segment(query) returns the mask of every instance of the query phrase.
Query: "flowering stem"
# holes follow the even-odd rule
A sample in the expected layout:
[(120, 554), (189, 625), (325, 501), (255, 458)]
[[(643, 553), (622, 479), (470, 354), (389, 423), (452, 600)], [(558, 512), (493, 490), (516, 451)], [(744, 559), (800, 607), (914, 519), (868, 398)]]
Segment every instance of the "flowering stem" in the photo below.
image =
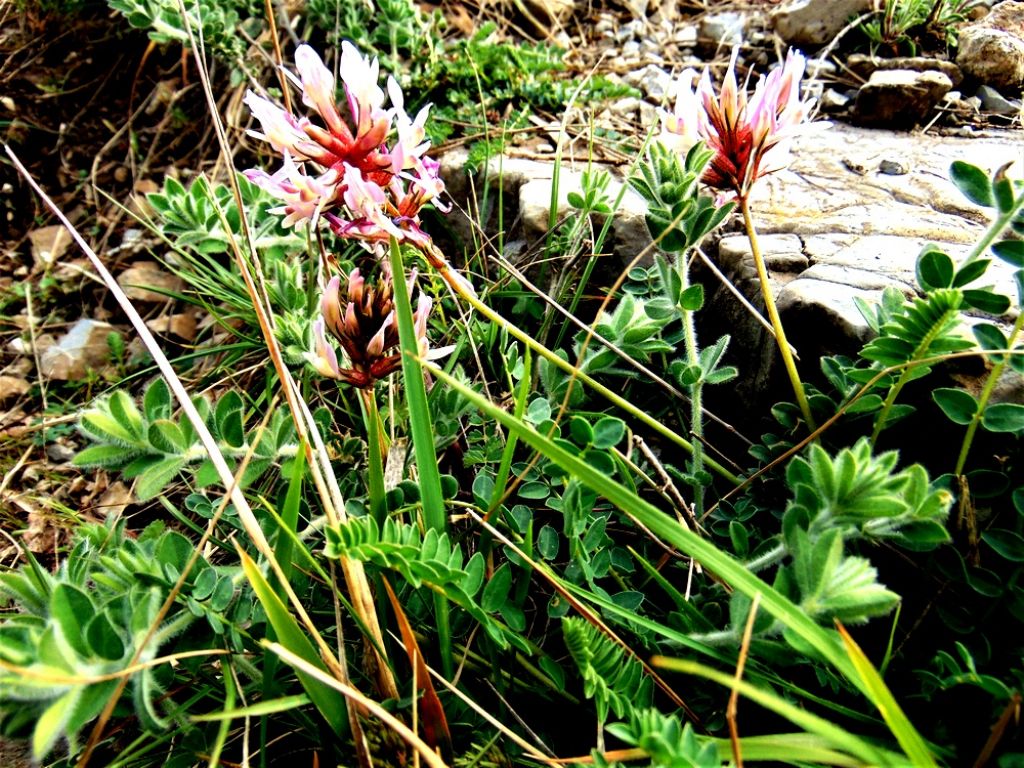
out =
[[(704, 510), (704, 490), (699, 480), (704, 471), (703, 428), (703, 417), (702, 398), (704, 379), (703, 369), (700, 377), (688, 387), (691, 408), (690, 419), (690, 431), (694, 438), (692, 454), (692, 468), (695, 481), (693, 487), (694, 494), (693, 503), (694, 514), (698, 519), (702, 518)], [(696, 331), (693, 312), (678, 306), (683, 332), (684, 348), (688, 365), (701, 367)], [(681, 282), (681, 292), (686, 290), (690, 285), (689, 265), (685, 253), (680, 253), (677, 271)], [(668, 264), (659, 258), (658, 263), (662, 270), (662, 282), (665, 286), (670, 285)]]
[(361, 390), (364, 420), (366, 427), (367, 440), (368, 486), (371, 513), (378, 525), (383, 525), (386, 514), (384, 471), (383, 459), (386, 452), (383, 441), (379, 414), (373, 389)]
[[(399, 243), (392, 237), (390, 243), (390, 264), (395, 286), (393, 299), (398, 322), (399, 336), (402, 352), (401, 362), (409, 412), (410, 428), (418, 473), (418, 482), (425, 526), (440, 534), (446, 532), (446, 515), (434, 442), (434, 435), (422, 368), (419, 361), (419, 341), (416, 334), (410, 297), (405, 282), (405, 269)], [(443, 674), (450, 679), (454, 674), (448, 604), (444, 596), (434, 593), (434, 600)]]
[(808, 429), (813, 432), (816, 427), (804, 389), (772, 294), (768, 273), (760, 249), (756, 231), (746, 197), (740, 197), (739, 204), (758, 275), (767, 312), (774, 331), (776, 341), (792, 385), (795, 397), (806, 422)]

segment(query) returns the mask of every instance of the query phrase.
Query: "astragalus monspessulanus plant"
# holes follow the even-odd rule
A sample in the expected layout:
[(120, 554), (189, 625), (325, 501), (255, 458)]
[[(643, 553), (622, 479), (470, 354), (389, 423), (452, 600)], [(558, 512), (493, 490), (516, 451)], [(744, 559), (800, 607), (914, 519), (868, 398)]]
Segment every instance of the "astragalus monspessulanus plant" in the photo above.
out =
[(784, 365), (797, 401), (809, 429), (814, 430), (815, 422), (774, 300), (749, 203), (750, 195), (760, 178), (787, 167), (791, 139), (804, 127), (813, 102), (801, 97), (801, 82), (805, 69), (805, 57), (791, 49), (782, 65), (759, 78), (749, 99), (737, 82), (735, 69), (739, 52), (738, 46), (733, 52), (720, 88), (716, 91), (707, 67), (700, 76), (692, 69), (685, 70), (675, 84), (675, 103), (673, 109), (662, 113), (662, 131), (658, 141), (682, 154), (701, 141), (713, 154), (702, 176), (703, 182), (719, 193), (720, 202), (733, 201), (741, 212), (762, 291), (763, 300)]
[[(323, 223), (339, 238), (357, 241), (378, 258), (381, 277), (377, 288), (368, 288), (358, 270), (349, 275), (344, 318), (338, 301), (339, 278), (331, 277), (322, 300), (323, 319), (314, 325), (315, 349), (309, 358), (319, 372), (360, 388), (368, 439), (370, 505), (378, 524), (384, 524), (384, 462), (388, 449), (372, 388), (375, 382), (401, 366), (418, 471), (425, 527), (442, 536), (447, 527), (420, 356), (426, 353), (426, 322), (432, 300), (422, 294), (415, 315), (410, 304), (414, 273), (406, 283), (402, 246), (414, 247), (459, 295), (474, 296), (472, 285), (451, 267), (420, 226), (419, 213), (430, 202), (446, 211), (438, 197), (444, 189), (437, 162), (428, 157), (424, 130), (429, 105), (411, 119), (404, 109), (404, 96), (394, 77), (387, 78), (387, 96), (379, 84), (379, 64), (346, 41), (342, 43), (339, 68), (346, 115), (338, 106), (335, 77), (310, 45), (299, 45), (295, 55), (298, 76), (287, 74), (301, 89), (303, 104), (316, 112), (319, 121), (289, 113), (251, 90), (245, 100), (262, 127), (262, 133), (253, 133), (283, 155), (281, 168), (272, 174), (256, 168), (245, 175), (284, 202), (277, 210), (292, 225), (305, 221), (312, 231)], [(434, 597), (445, 672), (452, 673), (452, 659), (445, 596)], [(324, 324), (343, 345), (349, 367), (340, 366), (335, 352), (324, 336)], [(399, 345), (402, 354), (385, 356), (384, 351)]]

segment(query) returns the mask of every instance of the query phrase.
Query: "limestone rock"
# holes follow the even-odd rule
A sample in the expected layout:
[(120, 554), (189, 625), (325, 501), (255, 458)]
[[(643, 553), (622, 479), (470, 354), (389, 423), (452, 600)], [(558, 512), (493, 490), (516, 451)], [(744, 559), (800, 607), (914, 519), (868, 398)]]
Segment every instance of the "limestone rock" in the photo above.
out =
[(643, 68), (629, 73), (624, 78), (624, 82), (641, 90), (651, 101), (659, 103), (671, 87), (673, 81), (672, 77), (668, 72), (654, 64), (650, 64)]
[[(528, 0), (527, 4), (530, 10), (534, 13), (537, 22), (564, 22), (572, 13), (574, 9), (574, 4), (573, 0)], [(544, 31), (552, 32), (553, 30), (548, 29)]]
[(979, 87), (976, 95), (980, 102), (980, 110), (998, 115), (1011, 116), (1021, 112), (1022, 108), (1022, 103), (1020, 99), (1007, 99), (995, 89), (990, 86), (984, 85)]
[(197, 334), (198, 326), (195, 314), (188, 312), (165, 315), (146, 321), (147, 327), (156, 334), (168, 334), (176, 336), (188, 341), (194, 341)]
[(878, 70), (872, 74), (870, 79), (859, 91), (854, 107), (854, 118), (859, 124), (907, 127), (924, 121), (946, 93), (952, 89), (952, 82), (948, 76), (938, 71), (917, 72), (910, 70)]
[(873, 0), (788, 0), (772, 13), (772, 19), (776, 31), (787, 44), (798, 46), (822, 46), (830, 42), (848, 23), (850, 19), (870, 9)]
[(115, 330), (113, 326), (105, 322), (82, 318), (56, 343), (41, 354), (40, 362), (40, 374), (48, 379), (59, 380), (76, 380), (84, 378), (89, 370), (102, 368), (108, 362), (110, 355), (108, 335)]
[(876, 71), (883, 70), (906, 70), (920, 72), (931, 70), (937, 70), (949, 77), (954, 87), (958, 87), (963, 79), (963, 74), (959, 66), (953, 62), (929, 57), (907, 57), (879, 58), (863, 54), (854, 53), (847, 58), (847, 66), (853, 73), (862, 78), (867, 79)]
[[(625, 259), (630, 259), (642, 250), (649, 247), (652, 241), (646, 225), (646, 204), (640, 196), (631, 190), (626, 190), (620, 207), (614, 216), (611, 232), (612, 247)], [(548, 179), (533, 179), (519, 188), (519, 214), (527, 242), (536, 242), (545, 236), (549, 228), (552, 193), (552, 180)], [(559, 180), (559, 196), (556, 220), (561, 221), (575, 212), (566, 199), (570, 192), (581, 192), (581, 173), (563, 170)], [(622, 188), (621, 182), (612, 179), (607, 190), (608, 197), (613, 200), (618, 196)]]
[(965, 73), (990, 86), (1007, 89), (1020, 89), (1024, 84), (1024, 2), (1017, 0), (1008, 0), (993, 7), (991, 13), (976, 22), (961, 29), (959, 37), (959, 49), (956, 62)]
[[(803, 242), (797, 234), (766, 234), (759, 237), (759, 243), (765, 258), (766, 267), (772, 272), (801, 272), (808, 268), (808, 258), (803, 252)], [(720, 263), (734, 267), (739, 259), (752, 258), (748, 237), (744, 233), (723, 237), (719, 244), (718, 254)]]
[(165, 271), (158, 263), (151, 261), (138, 261), (126, 269), (117, 277), (117, 281), (128, 297), (134, 301), (146, 302), (158, 304), (168, 303), (173, 299), (159, 291), (172, 291), (177, 292), (182, 290), (183, 284), (180, 278)]

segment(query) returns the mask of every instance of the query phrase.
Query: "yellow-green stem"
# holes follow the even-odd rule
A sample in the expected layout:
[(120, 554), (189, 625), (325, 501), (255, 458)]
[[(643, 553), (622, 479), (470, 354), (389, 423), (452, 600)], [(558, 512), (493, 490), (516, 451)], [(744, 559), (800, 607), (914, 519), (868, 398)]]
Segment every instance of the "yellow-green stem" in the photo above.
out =
[[(987, 379), (979, 396), (977, 408), (968, 427), (963, 440), (954, 473), (957, 477), (962, 474), (975, 434), (984, 414), (985, 409), (993, 391), (1000, 378), (1009, 358), (1008, 355), (1004, 355), (994, 365)], [(1020, 311), (1014, 325), (1007, 344), (1007, 350), (1013, 349), (1024, 327), (1024, 311)]]
[[(693, 512), (697, 519), (703, 518), (704, 509), (704, 489), (700, 482), (700, 477), (704, 472), (705, 456), (703, 448), (703, 418), (702, 395), (704, 379), (703, 370), (699, 379), (689, 387), (690, 405), (691, 405), (690, 430), (695, 439), (693, 445), (693, 473), (697, 481), (694, 485)], [(688, 365), (700, 367), (700, 358), (693, 312), (680, 307), (679, 312), (683, 330), (685, 352)], [(686, 289), (690, 286), (689, 267), (685, 253), (679, 255), (678, 271), (682, 282), (682, 290)], [(663, 284), (668, 285), (667, 275), (663, 275)]]
[(816, 427), (804, 389), (773, 297), (766, 267), (760, 249), (756, 231), (746, 198), (740, 198), (739, 204), (761, 286), (766, 308), (784, 364), (792, 385), (795, 397), (806, 422), (809, 430), (814, 431)]

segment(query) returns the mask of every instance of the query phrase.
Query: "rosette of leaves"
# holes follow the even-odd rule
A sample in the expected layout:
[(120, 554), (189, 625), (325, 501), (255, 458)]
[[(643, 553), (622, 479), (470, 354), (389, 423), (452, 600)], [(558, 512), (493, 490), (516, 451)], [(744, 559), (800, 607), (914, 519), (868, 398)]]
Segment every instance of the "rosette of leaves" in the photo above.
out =
[[(158, 215), (162, 232), (178, 247), (203, 255), (226, 253), (230, 250), (230, 235), (240, 243), (244, 241), (241, 223), (241, 216), (230, 187), (224, 184), (212, 184), (203, 176), (196, 178), (187, 188), (175, 178), (168, 176), (161, 191), (148, 194), (146, 199)], [(289, 252), (305, 250), (305, 240), (293, 229), (286, 229), (281, 226), (281, 217), (268, 214), (269, 210), (280, 203), (240, 174), (236, 175), (255, 243), (264, 259), (280, 257)]]
[(714, 154), (702, 143), (695, 144), (681, 161), (679, 155), (656, 142), (650, 146), (648, 160), (640, 166), (640, 176), (630, 177), (630, 185), (648, 202), (647, 226), (652, 236), (662, 250), (669, 252), (683, 252), (697, 244), (723, 221), (736, 206), (733, 202), (717, 207), (713, 196), (697, 193), (701, 175)]
[[(145, 391), (141, 409), (125, 391), (119, 390), (98, 400), (80, 416), (78, 426), (81, 433), (94, 443), (74, 456), (73, 463), (80, 467), (100, 467), (119, 470), (125, 479), (136, 479), (135, 493), (141, 501), (157, 496), (181, 473), (186, 473), (199, 488), (219, 482), (220, 478), (189, 420), (172, 418), (170, 391), (162, 379), (156, 379)], [(256, 445), (249, 443), (253, 436), (245, 427), (244, 401), (237, 392), (230, 390), (219, 398), (215, 407), (204, 397), (193, 398), (194, 404), (215, 438), (230, 467), (251, 451), (252, 456), (240, 482), (244, 488), (262, 476), (277, 462), (289, 461), (297, 451), (293, 424), (284, 409), (274, 412)]]
[[(19, 610), (0, 621), (0, 720), (6, 735), (31, 734), (33, 757), (40, 762), (63, 738), (74, 755), (81, 730), (97, 717), (118, 685), (118, 674), (134, 663), (140, 667), (130, 676), (128, 687), (136, 718), (145, 730), (155, 734), (170, 724), (160, 707), (174, 673), (169, 665), (148, 666), (173, 640), (178, 647), (221, 648), (227, 639), (239, 651), (242, 641), (237, 627), (251, 619), (252, 601), (238, 600), (233, 568), (212, 566), (204, 557), (198, 557), (167, 616), (160, 617), (160, 609), (194, 553), (194, 543), (156, 522), (135, 538), (126, 534), (124, 519), (115, 523), (82, 525), (76, 532), (75, 545), (54, 574), (47, 571), (27, 552), (25, 566), (0, 574), (0, 596), (13, 600)], [(201, 663), (184, 660), (177, 669), (183, 671)]]
[[(247, 48), (244, 38), (237, 33), (238, 27), (244, 22), (250, 27), (249, 32), (255, 36), (259, 34), (261, 25), (258, 19), (251, 18), (246, 4), (232, 0), (188, 0), (184, 5), (193, 34), (217, 53), (232, 61), (241, 58)], [(146, 30), (151, 40), (159, 44), (177, 43), (185, 47), (190, 47), (190, 40), (177, 0), (108, 0), (108, 5), (123, 15), (133, 27)]]

